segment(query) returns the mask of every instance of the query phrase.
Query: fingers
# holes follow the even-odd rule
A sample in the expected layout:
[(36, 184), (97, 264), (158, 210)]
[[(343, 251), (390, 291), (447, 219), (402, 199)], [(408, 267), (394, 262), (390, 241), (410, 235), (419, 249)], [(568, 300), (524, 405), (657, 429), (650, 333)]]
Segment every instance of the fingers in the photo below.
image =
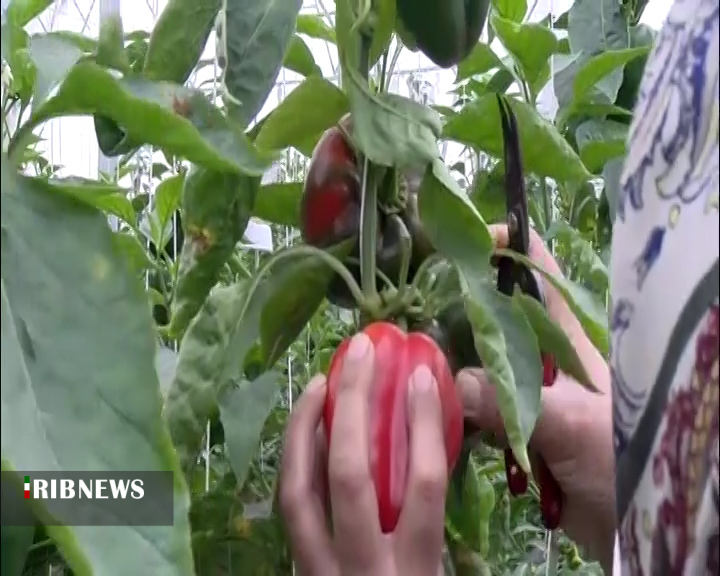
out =
[(326, 392), (325, 377), (317, 376), (310, 383), (292, 411), (286, 431), (285, 447), (283, 452), (279, 493), (281, 511), (287, 527), (294, 557), (300, 569), (300, 573), (313, 574), (319, 573), (334, 565), (333, 548), (325, 523), (325, 515), (321, 501), (313, 489), (316, 454), (316, 433), (322, 413)]
[[(529, 443), (533, 451), (538, 451), (549, 463), (574, 457), (572, 451), (576, 445), (577, 434), (586, 427), (582, 420), (595, 417), (593, 410), (589, 408), (591, 402), (596, 406), (596, 410), (603, 409), (591, 395), (572, 379), (561, 371), (554, 386), (542, 389), (540, 414)], [(465, 416), (484, 432), (491, 433), (504, 442), (505, 436), (503, 422), (499, 409), (495, 388), (488, 380), (482, 369), (468, 369), (460, 372), (457, 377), (457, 384), (461, 394)]]
[(474, 368), (461, 371), (457, 376), (457, 385), (461, 393), (461, 397), (464, 410), (464, 416), (471, 421), (483, 432), (491, 434), (503, 439), (505, 434), (502, 417), (499, 411), (495, 388), (488, 380), (483, 369)]
[[(557, 263), (550, 253), (546, 248), (542, 239), (535, 230), (530, 228), (530, 241), (528, 257), (542, 266), (546, 270), (552, 274), (561, 274), (561, 271)], [(509, 243), (509, 234), (507, 225), (503, 224), (493, 224), (488, 227), (495, 243), (495, 247), (499, 249), (508, 247)]]
[(396, 534), (397, 550), (404, 563), (412, 564), (413, 569), (408, 568), (408, 573), (417, 574), (427, 573), (428, 566), (437, 566), (441, 559), (444, 529), (445, 496), (448, 484), (447, 459), (445, 448), (442, 414), (436, 380), (427, 366), (419, 366), (411, 377), (408, 404), (410, 429), (409, 468), (407, 490)]
[(328, 477), (332, 508), (333, 529), (335, 537), (336, 548), (344, 566), (350, 566), (359, 571), (371, 569), (377, 557), (381, 533), (378, 517), (377, 501), (371, 477), (369, 454), (369, 395), (374, 377), (374, 350), (371, 342), (365, 333), (359, 333), (353, 337), (343, 361), (334, 412), (328, 459)]

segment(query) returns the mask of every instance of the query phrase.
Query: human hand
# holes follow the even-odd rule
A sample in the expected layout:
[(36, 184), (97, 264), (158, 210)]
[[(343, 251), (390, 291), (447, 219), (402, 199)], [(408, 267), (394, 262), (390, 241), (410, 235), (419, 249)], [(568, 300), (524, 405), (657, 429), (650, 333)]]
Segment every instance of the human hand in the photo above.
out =
[[(302, 576), (442, 576), (441, 560), (444, 534), (445, 496), (448, 482), (440, 403), (435, 379), (427, 367), (421, 365), (412, 375), (408, 394), (409, 430), (409, 463), (408, 480), (402, 511), (394, 534), (383, 535), (380, 527), (377, 500), (370, 472), (369, 447), (369, 396), (374, 374), (374, 352), (372, 344), (366, 335), (359, 333), (353, 339), (345, 358), (334, 411), (332, 438), (329, 450), (321, 424), (321, 418), (326, 396), (326, 385), (324, 376), (315, 376), (294, 408), (288, 424), (280, 478), (280, 503), (297, 569)], [(327, 518), (331, 518), (332, 532), (328, 527)]]
[[(552, 320), (565, 330), (592, 380), (600, 390), (600, 394), (590, 392), (561, 371), (554, 386), (542, 390), (542, 410), (529, 444), (531, 457), (542, 456), (562, 490), (564, 498), (561, 527), (605, 566), (611, 561), (613, 537), (615, 527), (614, 516), (615, 502), (614, 453), (612, 441), (612, 409), (609, 368), (600, 354), (592, 345), (561, 295), (543, 279), (547, 310)], [(503, 443), (504, 431), (494, 387), (489, 382), (482, 369), (468, 369), (458, 375), (457, 382), (462, 394), (465, 416), (483, 432), (492, 434)], [(562, 275), (560, 268), (535, 231), (531, 231), (529, 257), (553, 275)], [(503, 226), (490, 226), (497, 247), (504, 248), (508, 244), (507, 228)]]

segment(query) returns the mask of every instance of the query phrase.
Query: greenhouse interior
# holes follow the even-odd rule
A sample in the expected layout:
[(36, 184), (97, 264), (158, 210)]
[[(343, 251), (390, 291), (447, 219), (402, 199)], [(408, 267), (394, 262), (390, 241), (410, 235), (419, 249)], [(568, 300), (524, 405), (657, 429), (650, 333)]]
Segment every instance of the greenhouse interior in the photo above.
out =
[[(586, 388), (597, 390), (567, 336), (552, 323), (532, 259), (532, 238), (539, 238), (559, 266), (558, 288), (605, 360), (615, 344), (608, 330), (610, 248), (627, 140), (646, 62), (673, 3), (666, 0), (189, 0), (2, 0), (2, 575), (327, 576), (345, 572), (299, 567), (304, 539), (295, 540), (281, 485), (287, 426), (315, 374), (327, 375), (328, 396), (315, 424), (328, 445), (334, 407), (341, 407), (346, 342), (359, 330), (375, 341), (376, 392), (368, 401), (368, 457), (383, 533), (403, 527), (402, 502), (412, 443), (404, 394), (414, 365), (432, 358), (442, 409), (447, 480), (441, 565), (434, 576), (611, 575), (595, 551), (560, 522), (563, 494), (551, 474), (546, 484), (527, 445), (540, 414), (549, 358)], [(506, 439), (467, 433), (453, 380), (461, 369), (482, 366), (496, 390)], [(100, 493), (100, 482), (144, 482), (144, 496), (80, 498), (85, 480)], [(491, 230), (507, 223), (508, 245), (495, 271)], [(65, 497), (37, 490), (56, 482), (72, 491)], [(557, 488), (556, 510), (547, 504), (550, 483)]]

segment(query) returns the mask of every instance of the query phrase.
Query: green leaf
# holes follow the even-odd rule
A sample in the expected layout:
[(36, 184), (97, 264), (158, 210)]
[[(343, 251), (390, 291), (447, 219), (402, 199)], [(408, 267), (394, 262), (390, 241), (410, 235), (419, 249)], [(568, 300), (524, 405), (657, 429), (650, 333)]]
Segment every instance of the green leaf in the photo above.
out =
[(576, 0), (568, 12), (568, 34), (571, 48), (573, 53), (584, 52), (590, 55), (613, 50), (625, 49), (630, 47), (629, 31), (628, 23), (619, 0)]
[[(581, 160), (569, 144), (558, 132), (553, 125), (543, 118), (531, 107), (523, 102), (511, 99), (509, 102), (517, 119), (523, 162), (526, 170), (541, 176), (549, 176), (561, 182), (570, 181), (585, 180), (591, 177)], [(443, 136), (500, 158), (503, 157), (503, 142), (498, 105), (495, 94), (489, 94), (479, 98), (464, 108), (459, 114), (449, 119), (444, 128)]]
[(463, 542), (472, 550), (480, 552), (481, 530), (481, 524), (487, 519), (482, 507), (480, 490), (481, 490), (477, 467), (472, 457), (468, 465), (468, 469), (464, 477), (462, 495), (460, 499), (451, 494), (446, 498), (446, 513), (453, 527), (458, 532)]
[[(542, 237), (547, 242), (556, 239), (561, 242), (567, 255), (566, 260), (571, 264), (570, 268), (576, 276), (590, 283), (596, 293), (603, 294), (608, 287), (608, 271), (606, 266), (590, 241), (583, 237), (579, 231), (566, 222), (560, 220), (554, 222)], [(593, 204), (591, 214), (593, 227), (597, 226), (597, 209)]]
[(557, 49), (557, 39), (554, 33), (546, 27), (539, 24), (520, 24), (503, 18), (493, 13), (491, 20), (492, 25), (503, 44), (513, 57), (521, 69), (527, 82), (534, 85), (549, 67), (549, 58)]
[(486, 223), (491, 223), (505, 221), (507, 217), (505, 178), (505, 166), (503, 162), (499, 162), (492, 169), (476, 173), (470, 197), (473, 203), (482, 216)]
[(155, 191), (153, 212), (156, 216), (159, 229), (164, 230), (171, 221), (175, 212), (179, 209), (182, 196), (183, 186), (185, 179), (185, 175), (181, 174), (177, 174), (162, 181)]
[(252, 381), (244, 380), (237, 386), (228, 389), (220, 396), (219, 403), (220, 418), (224, 429), (228, 457), (238, 486), (244, 485), (253, 459), (258, 451), (264, 424), (279, 399), (279, 384), (283, 379), (282, 375), (275, 372), (267, 372)]
[(307, 156), (311, 155), (314, 147), (323, 132), (337, 123), (343, 115), (349, 111), (349, 103), (345, 94), (329, 81), (321, 77), (313, 76), (305, 80), (286, 97), (266, 118), (254, 143), (264, 149), (274, 150), (294, 147)]
[[(649, 51), (650, 47), (641, 47), (639, 48), (630, 48), (618, 50), (613, 50), (599, 54), (585, 61), (578, 69), (574, 79), (573, 90), (575, 100), (579, 101), (583, 99), (588, 92), (599, 82), (616, 70), (622, 68), (626, 64), (635, 59), (647, 55)], [(618, 90), (620, 86), (618, 83)]]
[(164, 345), (158, 344), (156, 351), (155, 361), (155, 365), (161, 392), (164, 398), (176, 374), (178, 359), (178, 355), (176, 351)]
[(214, 26), (221, 4), (221, 0), (168, 0), (151, 33), (143, 66), (143, 75), (150, 80), (159, 81), (167, 81), (183, 85), (187, 81), (202, 55)]
[(607, 357), (609, 348), (607, 313), (605, 307), (596, 297), (593, 293), (563, 277), (550, 274), (528, 258), (511, 250), (499, 249), (495, 251), (498, 256), (507, 256), (540, 272), (554, 288), (561, 293), (570, 308), (580, 321), (588, 337), (602, 355)]
[(625, 154), (628, 128), (626, 124), (609, 120), (590, 119), (578, 126), (575, 135), (580, 156), (588, 170), (595, 174), (600, 172), (608, 160)]
[(256, 149), (232, 123), (199, 92), (167, 83), (154, 83), (140, 77), (117, 79), (107, 70), (91, 62), (81, 62), (72, 69), (54, 97), (37, 109), (23, 130), (28, 132), (35, 126), (52, 118), (71, 115), (96, 114), (109, 118), (121, 126), (130, 138), (151, 144), (177, 156), (183, 157), (194, 163), (218, 170), (237, 172), (258, 176), (262, 175), (271, 162), (271, 156)]
[(542, 366), (538, 341), (522, 308), (509, 297), (499, 292), (494, 284), (487, 279), (480, 279), (464, 266), (459, 267), (465, 284), (464, 289), (465, 310), (472, 326), (476, 349), (482, 361), (485, 373), (496, 389), (499, 409), (502, 416), (509, 446), (521, 467), (527, 473), (531, 473), (527, 450), (527, 446), (539, 414), (542, 382)]
[(249, 220), (259, 184), (259, 179), (208, 170), (193, 165), (186, 175), (182, 192), (183, 220), (185, 235), (180, 256), (175, 294), (171, 306), (172, 318), (168, 331), (175, 338), (181, 335), (218, 280), (222, 268), (235, 249), (237, 243), (241, 240)]
[(283, 61), (283, 67), (296, 73), (306, 77), (315, 76), (322, 76), (322, 71), (315, 61), (313, 53), (303, 39), (296, 35), (293, 36), (289, 45)]
[(244, 127), (260, 112), (275, 82), (294, 33), (296, 20), (303, 0), (224, 0), (221, 12), (222, 31), (217, 30), (225, 59), (222, 79), (225, 101), (232, 117)]
[[(307, 254), (298, 252), (302, 247), (284, 249), (276, 253), (252, 280), (229, 286), (216, 286), (188, 327), (181, 344), (176, 376), (169, 390), (165, 406), (165, 415), (184, 470), (189, 473), (194, 465), (201, 446), (206, 424), (218, 409), (218, 397), (233, 383), (242, 377), (246, 357), (261, 335), (261, 321), (266, 305), (274, 295), (296, 289), (289, 267), (285, 267), (276, 275), (272, 269), (280, 260), (301, 261), (307, 258)], [(278, 353), (285, 351), (276, 346), (274, 350)]]
[[(174, 445), (178, 453), (182, 468), (188, 474), (195, 464), (202, 442), (207, 422), (218, 410), (218, 397), (229, 384), (242, 376), (242, 360), (257, 336), (252, 337), (245, 346), (232, 351), (242, 359), (234, 365), (235, 371), (228, 371), (225, 365), (232, 335), (244, 313), (247, 296), (247, 284), (236, 284), (229, 286), (216, 286), (189, 325), (182, 339), (175, 376), (167, 391), (164, 408), (164, 413)], [(259, 317), (259, 310), (254, 314)]]
[(42, 13), (53, 4), (53, 0), (11, 0), (7, 6), (7, 14), (6, 12), (7, 21), (17, 27), (23, 28)]
[(458, 64), (457, 68), (456, 83), (474, 76), (483, 74), (495, 68), (503, 66), (502, 62), (489, 45), (479, 42), (468, 56)]
[(100, 28), (96, 54), (96, 61), (99, 65), (109, 67), (127, 73), (130, 71), (128, 58), (124, 48), (124, 36), (122, 19), (119, 13), (114, 13), (108, 15), (104, 18)]
[[(2, 504), (0, 508), (3, 513), (3, 522), (1, 530), (0, 547), (0, 573), (4, 576), (21, 576), (30, 550), (33, 543), (35, 528), (35, 523), (32, 510), (20, 491), (20, 483), (18, 479), (17, 486), (4, 481), (0, 486)], [(9, 525), (11, 518), (18, 521), (16, 526)]]
[(137, 218), (131, 202), (128, 198), (128, 190), (113, 184), (107, 184), (99, 181), (75, 177), (67, 178), (52, 178), (48, 180), (49, 189), (61, 194), (65, 194), (87, 205), (117, 217), (128, 223), (134, 223)]
[(482, 217), (466, 195), (460, 188), (443, 162), (437, 158), (426, 172), (418, 196), (418, 207), (423, 226), (432, 245), (442, 254), (456, 263), (460, 260), (480, 270), (488, 270), (493, 247), (493, 242), (489, 230)]
[(148, 253), (135, 235), (131, 233), (118, 231), (113, 233), (113, 243), (117, 251), (123, 255), (131, 272), (136, 273), (141, 273), (154, 267), (154, 263), (150, 258)]
[(529, 295), (516, 292), (512, 297), (517, 301), (517, 305), (523, 310), (537, 337), (541, 352), (552, 354), (559, 369), (590, 390), (596, 392), (600, 391), (592, 381), (578, 355), (575, 347), (563, 329), (552, 321), (543, 305)]
[(300, 229), (300, 203), (303, 191), (303, 184), (295, 182), (289, 183), (277, 183), (260, 186), (253, 211), (254, 216), (271, 223)]
[(542, 372), (538, 344), (522, 310), (512, 304), (511, 299), (498, 293), (490, 278), (490, 257), (493, 250), (493, 242), (487, 227), (474, 207), (452, 179), (442, 161), (438, 159), (427, 171), (418, 195), (418, 205), (423, 225), (432, 244), (440, 253), (454, 263), (459, 273), (466, 311), (473, 329), (476, 349), (491, 381), (496, 386), (501, 412), (511, 448), (523, 469), (529, 470), (527, 443), (538, 415)]
[(351, 105), (353, 121), (352, 137), (355, 143), (371, 162), (384, 166), (410, 167), (424, 166), (434, 161), (439, 155), (437, 140), (440, 136), (442, 128), (440, 117), (434, 110), (407, 98), (392, 93), (372, 94), (354, 69), (346, 69), (349, 80), (348, 89)]
[(35, 35), (30, 38), (29, 51), (30, 56), (35, 64), (36, 70), (33, 107), (34, 112), (41, 108), (53, 89), (66, 79), (67, 75), (84, 54), (77, 46), (58, 36), (49, 35)]
[[(321, 304), (334, 273), (325, 262), (316, 256), (307, 256), (288, 259), (279, 262), (273, 267), (270, 278), (273, 285), (278, 287), (268, 297), (264, 304), (260, 323), (261, 341), (261, 352), (266, 368), (273, 366), (300, 334)], [(356, 240), (351, 239), (327, 251), (342, 262), (350, 253)]]
[(336, 41), (335, 31), (319, 15), (299, 14), (297, 18), (296, 27), (297, 34), (303, 34), (311, 38), (327, 41), (334, 44)]
[(517, 22), (521, 22), (524, 18), (527, 11), (527, 0), (492, 0), (492, 5), (495, 11), (502, 17), (511, 21)]
[[(113, 245), (111, 232), (103, 215), (48, 189), (44, 181), (17, 176), (2, 158), (2, 281), (0, 295), (2, 338), (2, 435), (3, 470), (90, 471), (132, 470), (180, 472), (169, 434), (160, 421), (161, 399), (154, 364), (154, 330), (144, 294), (137, 280), (131, 277)], [(140, 573), (193, 575), (188, 518), (189, 500), (185, 482), (176, 474), (174, 485), (174, 525), (149, 529), (126, 525), (102, 528), (73, 526), (72, 519), (59, 518), (45, 527), (76, 574), (113, 574)], [(34, 510), (41, 519), (48, 520), (46, 507), (38, 500)]]

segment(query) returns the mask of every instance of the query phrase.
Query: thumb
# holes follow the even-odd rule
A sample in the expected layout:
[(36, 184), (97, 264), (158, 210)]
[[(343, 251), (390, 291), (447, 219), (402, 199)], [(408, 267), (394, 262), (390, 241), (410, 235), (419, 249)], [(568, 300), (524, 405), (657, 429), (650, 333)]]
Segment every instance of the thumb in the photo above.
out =
[(499, 411), (495, 387), (488, 380), (484, 370), (477, 368), (463, 370), (457, 375), (456, 384), (460, 391), (465, 418), (477, 426), (481, 432), (492, 434), (499, 438), (504, 438), (504, 428), (502, 418)]
[[(542, 389), (540, 414), (529, 444), (547, 459), (554, 459), (564, 455), (552, 453), (565, 451), (571, 449), (574, 430), (573, 422), (569, 415), (583, 413), (582, 405), (578, 403), (578, 385), (561, 372), (555, 386)], [(506, 440), (503, 422), (499, 409), (495, 387), (489, 381), (484, 370), (475, 368), (461, 371), (457, 377), (457, 385), (460, 390), (465, 417), (485, 433), (494, 434), (498, 442), (504, 445)]]

